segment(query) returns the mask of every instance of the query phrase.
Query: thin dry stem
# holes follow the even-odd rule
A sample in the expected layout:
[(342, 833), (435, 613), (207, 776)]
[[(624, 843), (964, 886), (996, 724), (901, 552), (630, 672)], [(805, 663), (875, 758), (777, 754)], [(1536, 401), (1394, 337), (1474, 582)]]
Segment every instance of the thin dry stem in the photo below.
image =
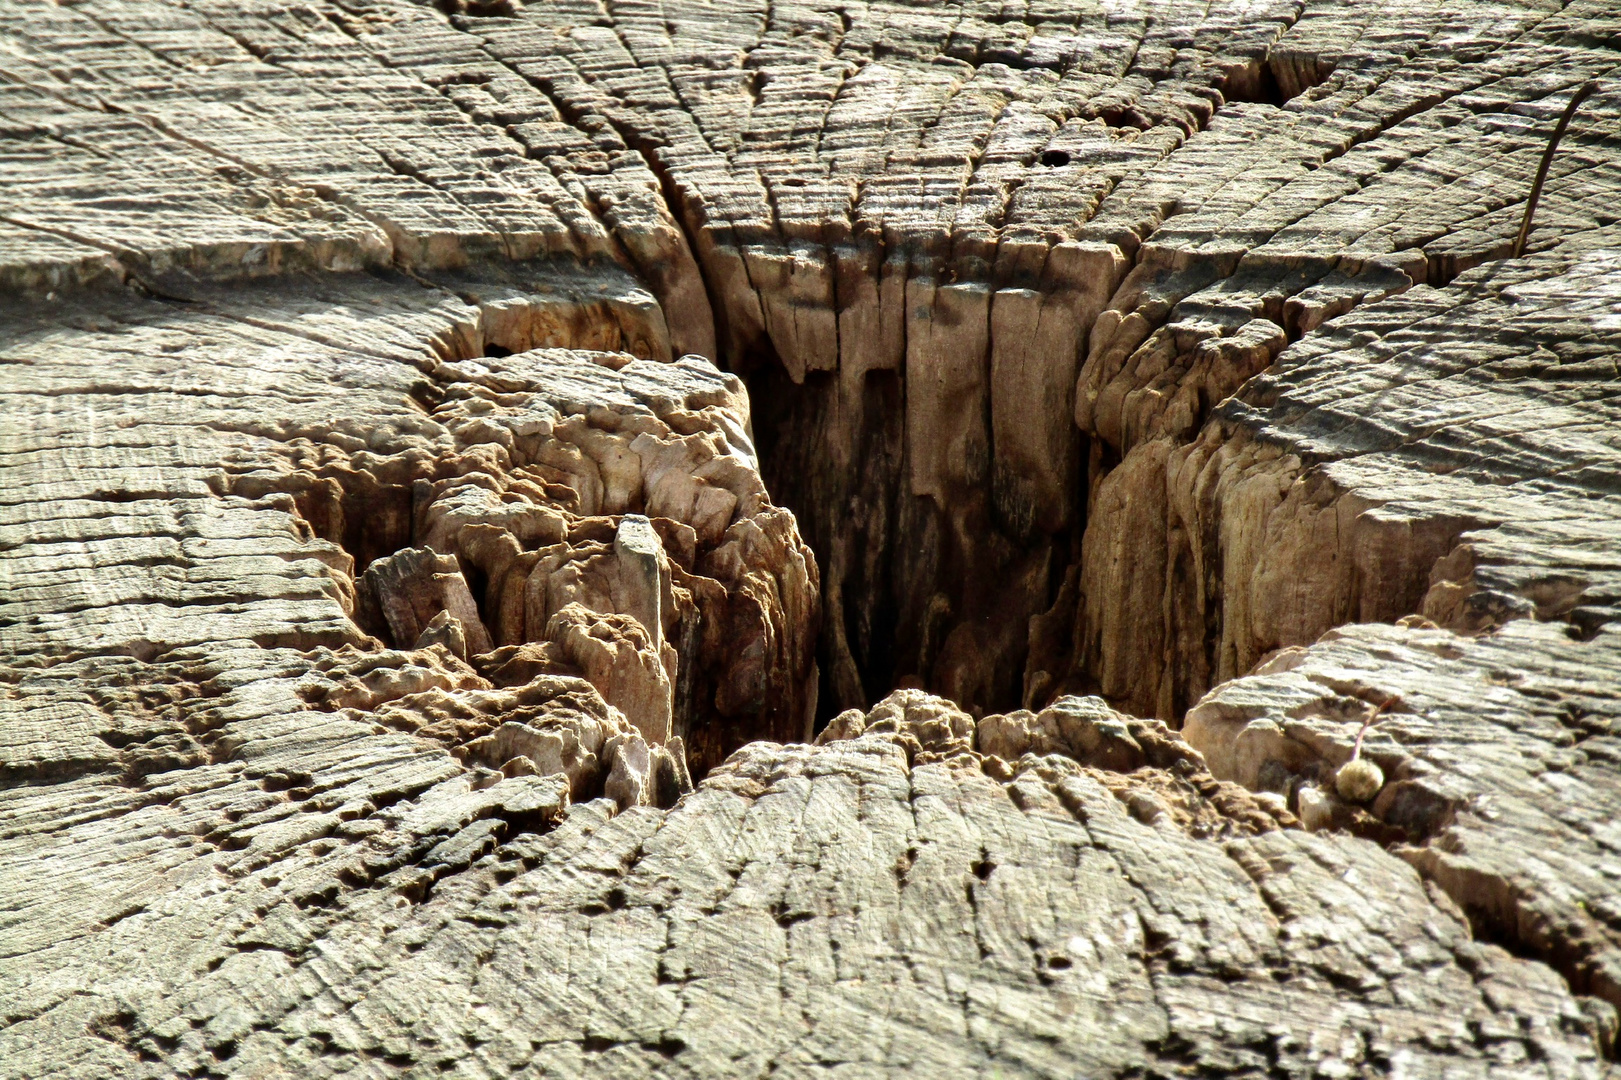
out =
[(1522, 224), (1513, 249), (1513, 257), (1518, 258), (1523, 256), (1531, 228), (1533, 216), (1538, 204), (1550, 165), (1559, 144), (1579, 105), (1598, 88), (1597, 80), (1590, 80), (1577, 89), (1553, 131), (1533, 182)]
[(1377, 723), (1381, 714), (1395, 702), (1396, 697), (1390, 697), (1382, 704), (1373, 709), (1364, 720), (1356, 738), (1351, 761), (1359, 760), (1361, 754), (1364, 736), (1371, 726)]

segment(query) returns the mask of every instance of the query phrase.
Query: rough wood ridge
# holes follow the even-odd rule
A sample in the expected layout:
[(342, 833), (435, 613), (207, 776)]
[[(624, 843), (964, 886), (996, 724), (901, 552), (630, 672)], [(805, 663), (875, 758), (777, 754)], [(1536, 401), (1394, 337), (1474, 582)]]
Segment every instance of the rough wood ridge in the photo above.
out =
[[(458, 1076), (1615, 1077), (1621, 980), (1621, 18), (1613, 4), (1394, 0), (805, 0), (7, 0), (0, 27), (0, 1078)], [(1572, 91), (1596, 78), (1553, 160), (1525, 256), (1510, 258), (1535, 168)], [(1360, 732), (1364, 790), (1343, 781)]]

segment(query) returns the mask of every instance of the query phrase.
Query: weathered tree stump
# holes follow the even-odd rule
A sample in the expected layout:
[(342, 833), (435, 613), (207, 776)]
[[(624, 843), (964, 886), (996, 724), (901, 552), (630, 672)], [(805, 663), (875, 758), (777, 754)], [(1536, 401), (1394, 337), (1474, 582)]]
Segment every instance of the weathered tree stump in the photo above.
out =
[[(0, 1077), (530, 1076), (1613, 1077), (1621, 993), (1621, 98), (1613, 5), (1339, 0), (1130, 3), (270, 0), (6, 0), (0, 28)], [(1592, 79), (1549, 167), (1524, 255), (1514, 243), (1554, 124)], [(1365, 789), (1335, 782), (1364, 729)]]

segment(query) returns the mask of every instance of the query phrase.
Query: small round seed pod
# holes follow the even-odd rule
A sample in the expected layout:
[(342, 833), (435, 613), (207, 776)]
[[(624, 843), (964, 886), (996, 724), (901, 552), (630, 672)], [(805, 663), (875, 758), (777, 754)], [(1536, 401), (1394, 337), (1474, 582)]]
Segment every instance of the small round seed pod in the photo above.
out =
[(1374, 763), (1359, 757), (1350, 761), (1339, 769), (1335, 776), (1335, 791), (1348, 802), (1360, 803), (1367, 802), (1377, 795), (1384, 784), (1384, 776), (1381, 769)]

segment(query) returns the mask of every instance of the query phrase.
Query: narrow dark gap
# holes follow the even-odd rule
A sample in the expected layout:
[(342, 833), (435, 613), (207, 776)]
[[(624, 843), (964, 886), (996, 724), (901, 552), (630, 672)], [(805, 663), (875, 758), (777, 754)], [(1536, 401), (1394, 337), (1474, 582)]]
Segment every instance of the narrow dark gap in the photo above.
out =
[[(899, 604), (884, 581), (867, 581), (860, 574), (846, 580), (846, 589), (859, 595), (872, 597), (872, 603), (866, 606), (846, 604), (843, 614), (846, 638), (854, 643), (865, 662), (862, 672), (862, 686), (868, 702), (877, 702), (898, 685), (900, 659), (896, 645), (900, 622)], [(831, 718), (830, 714), (817, 720), (822, 723)]]
[[(853, 567), (845, 588), (858, 597), (871, 597), (865, 611), (858, 605), (845, 605), (845, 633), (866, 660), (862, 677), (862, 686), (870, 703), (883, 698), (907, 672), (900, 669), (901, 604), (895, 594), (895, 559), (906, 555), (896, 550), (887, 558), (869, 558), (882, 554), (883, 537), (869, 528), (859, 538), (859, 547), (867, 557)], [(901, 473), (900, 431), (870, 430), (870, 417), (900, 417), (906, 406), (905, 386), (898, 371), (871, 371), (862, 385), (861, 419), (874, 438), (863, 438), (858, 459), (878, 466), (862, 471), (862, 488), (855, 497), (866, 503), (878, 504), (906, 497), (900, 487), (906, 481)], [(883, 491), (883, 484), (896, 486), (894, 491)]]
[(481, 18), (514, 18), (524, 6), (521, 0), (433, 0), (436, 9), (447, 15)]
[(1240, 76), (1230, 77), (1222, 88), (1227, 101), (1266, 104), (1281, 108), (1289, 99), (1280, 87), (1272, 62), (1268, 60), (1255, 65), (1252, 70), (1247, 70)]
[(323, 478), (294, 495), (299, 514), (319, 537), (340, 547), (353, 558), (356, 578), (374, 561), (411, 545), (413, 532), (413, 495), (410, 485), (378, 483), (368, 472), (344, 472), (342, 479)]
[(1270, 53), (1265, 59), (1251, 62), (1249, 66), (1230, 72), (1220, 87), (1226, 101), (1264, 104), (1280, 107), (1326, 81), (1335, 71), (1334, 65), (1319, 58)]
[(489, 608), (489, 575), (469, 558), (458, 559), (463, 577), (474, 599), (480, 621), (488, 628), (494, 625)]
[[(818, 650), (819, 686), (816, 731), (845, 708), (867, 708), (897, 689), (916, 688), (940, 694), (979, 714), (1014, 710), (1026, 705), (1032, 619), (1048, 613), (1063, 592), (1078, 554), (1087, 477), (1078, 453), (1072, 491), (1074, 521), (1052, 532), (1019, 527), (993, 504), (988, 465), (979, 480), (942, 498), (915, 494), (907, 441), (906, 385), (900, 370), (869, 370), (858, 388), (846, 387), (836, 373), (812, 372), (796, 385), (775, 357), (751, 356), (732, 367), (744, 369), (762, 478), (774, 501), (793, 511), (821, 571), (823, 610)], [(1080, 687), (1070, 666), (1066, 616), (1049, 619), (1063, 625), (1040, 637), (1050, 655), (1037, 689), (1071, 693)]]
[(833, 620), (839, 620), (846, 634), (855, 634), (859, 621), (848, 611), (837, 610), (839, 597), (830, 593), (832, 511), (841, 494), (831, 470), (827, 468), (829, 405), (837, 391), (833, 374), (811, 372), (803, 385), (795, 385), (775, 355), (748, 355), (728, 365), (744, 378), (750, 401), (751, 422), (761, 475), (773, 501), (793, 511), (802, 536), (814, 551), (823, 582), (823, 625), (818, 644), (818, 707), (813, 728), (819, 732), (840, 709), (835, 705), (842, 699), (834, 675), (837, 666), (828, 652)]

